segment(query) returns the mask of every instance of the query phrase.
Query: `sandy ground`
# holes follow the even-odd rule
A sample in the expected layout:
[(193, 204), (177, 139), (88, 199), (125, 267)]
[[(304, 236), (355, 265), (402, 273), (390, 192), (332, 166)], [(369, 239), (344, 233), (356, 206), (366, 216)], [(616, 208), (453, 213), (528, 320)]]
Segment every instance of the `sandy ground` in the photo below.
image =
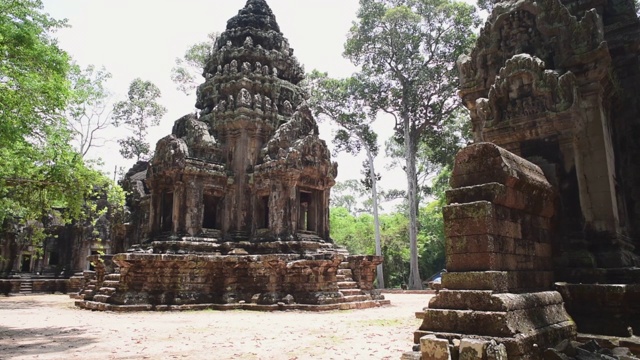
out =
[(294, 311), (267, 313), (244, 311), (219, 312), (215, 311), (158, 313), (145, 312), (124, 314), (96, 312), (76, 309), (68, 296), (58, 295), (0, 297), (0, 359), (291, 359), (336, 359), (400, 359), (402, 353), (412, 349), (412, 332), (421, 324), (414, 314), (426, 306), (431, 295), (421, 294), (385, 294), (393, 305), (374, 309), (317, 313)]

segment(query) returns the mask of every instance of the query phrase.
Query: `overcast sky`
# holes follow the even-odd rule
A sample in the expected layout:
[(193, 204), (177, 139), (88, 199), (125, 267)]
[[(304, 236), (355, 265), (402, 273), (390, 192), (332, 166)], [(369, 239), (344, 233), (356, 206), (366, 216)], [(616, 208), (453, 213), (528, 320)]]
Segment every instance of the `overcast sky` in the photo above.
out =
[[(190, 45), (205, 40), (208, 33), (225, 31), (227, 19), (235, 15), (246, 4), (245, 0), (44, 0), (45, 11), (58, 19), (67, 18), (71, 27), (57, 32), (60, 44), (82, 67), (91, 64), (104, 67), (114, 75), (108, 86), (116, 100), (124, 99), (130, 82), (137, 77), (151, 81), (160, 87), (162, 95), (161, 103), (169, 109), (158, 128), (152, 128), (149, 139), (153, 149), (158, 139), (170, 134), (174, 121), (186, 114), (195, 111), (195, 96), (188, 97), (175, 89), (175, 85), (170, 78), (170, 72), (175, 63), (175, 58), (181, 56)], [(342, 57), (343, 47), (348, 32), (356, 16), (359, 0), (268, 0), (284, 35), (288, 38), (297, 58), (307, 71), (315, 69), (328, 72), (332, 77), (345, 77), (351, 75), (356, 69), (350, 62)], [(362, 159), (342, 154), (334, 158), (339, 164), (339, 181), (360, 177)], [(115, 165), (123, 166), (128, 169), (135, 161), (126, 161), (119, 156), (117, 143), (92, 152), (106, 161), (105, 171), (112, 172)], [(404, 173), (400, 170), (383, 173), (383, 188), (404, 188)], [(381, 144), (391, 132), (392, 125), (390, 121), (379, 120), (375, 127), (382, 136)], [(321, 137), (331, 146), (331, 129), (321, 123)], [(123, 132), (114, 131), (108, 134), (113, 137), (124, 137)], [(383, 171), (384, 162), (380, 160), (379, 170)]]

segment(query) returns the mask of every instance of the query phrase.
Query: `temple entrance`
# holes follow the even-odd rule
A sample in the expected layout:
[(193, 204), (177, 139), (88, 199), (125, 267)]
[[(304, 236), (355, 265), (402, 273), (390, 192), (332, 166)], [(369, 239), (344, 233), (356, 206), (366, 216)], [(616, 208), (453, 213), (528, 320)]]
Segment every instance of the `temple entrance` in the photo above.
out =
[(31, 268), (31, 260), (32, 258), (30, 254), (23, 254), (22, 256), (20, 272), (30, 272)]
[[(95, 268), (93, 262), (89, 261), (89, 270), (91, 271), (95, 271)], [(100, 252), (96, 250), (91, 250), (90, 256), (91, 255), (100, 255)]]
[(218, 205), (220, 201), (220, 198), (206, 193), (203, 197), (203, 216), (202, 229), (219, 229), (218, 212)]
[(257, 201), (256, 208), (256, 227), (259, 229), (264, 229), (269, 227), (269, 195), (265, 196), (261, 196)]
[(160, 221), (160, 228), (162, 232), (172, 232), (173, 208), (173, 193), (164, 193), (162, 198), (162, 202), (161, 207), (162, 211)]
[(317, 221), (316, 216), (317, 212), (316, 210), (317, 204), (314, 200), (314, 193), (307, 191), (300, 191), (299, 222), (298, 226), (299, 230), (310, 231), (314, 232), (317, 231)]

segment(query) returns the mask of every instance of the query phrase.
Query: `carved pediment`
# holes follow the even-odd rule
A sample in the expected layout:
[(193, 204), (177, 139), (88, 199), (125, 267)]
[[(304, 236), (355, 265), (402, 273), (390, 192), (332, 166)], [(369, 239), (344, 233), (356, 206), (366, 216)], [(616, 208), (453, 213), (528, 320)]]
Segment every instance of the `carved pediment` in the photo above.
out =
[(489, 127), (504, 121), (525, 121), (544, 116), (549, 113), (558, 113), (570, 111), (577, 102), (578, 98), (578, 88), (574, 74), (569, 71), (561, 76), (556, 72), (551, 70), (545, 70), (545, 65), (542, 60), (527, 54), (519, 54), (508, 60), (505, 65), (500, 71), (495, 83), (490, 89), (488, 98), (480, 98), (476, 100), (476, 113), (479, 119), (485, 123), (485, 127)]
[[(584, 17), (578, 21), (559, 0), (522, 0), (520, 1), (504, 1), (497, 5), (481, 32), (474, 49), (469, 56), (462, 56), (458, 62), (461, 79), (461, 97), (473, 93), (486, 94), (506, 61), (518, 54), (528, 54), (543, 60), (549, 69), (557, 69), (561, 72), (570, 71), (575, 72), (585, 68), (592, 68), (602, 61), (608, 62), (610, 58), (604, 40), (602, 20), (594, 9), (586, 12)], [(472, 107), (474, 99), (467, 99), (467, 106)]]

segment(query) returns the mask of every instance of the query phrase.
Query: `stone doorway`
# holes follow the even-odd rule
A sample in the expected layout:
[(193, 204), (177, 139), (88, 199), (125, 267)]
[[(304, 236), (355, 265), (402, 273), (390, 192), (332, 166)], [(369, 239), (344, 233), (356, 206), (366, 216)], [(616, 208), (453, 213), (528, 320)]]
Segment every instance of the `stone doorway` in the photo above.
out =
[(160, 224), (160, 228), (161, 232), (172, 232), (173, 206), (173, 193), (164, 193), (162, 199)]
[(22, 256), (20, 272), (30, 272), (31, 268), (31, 264), (32, 256), (29, 254), (23, 254)]
[(203, 199), (203, 216), (202, 229), (220, 229), (218, 218), (218, 206), (220, 202), (220, 198), (210, 194), (204, 194)]

